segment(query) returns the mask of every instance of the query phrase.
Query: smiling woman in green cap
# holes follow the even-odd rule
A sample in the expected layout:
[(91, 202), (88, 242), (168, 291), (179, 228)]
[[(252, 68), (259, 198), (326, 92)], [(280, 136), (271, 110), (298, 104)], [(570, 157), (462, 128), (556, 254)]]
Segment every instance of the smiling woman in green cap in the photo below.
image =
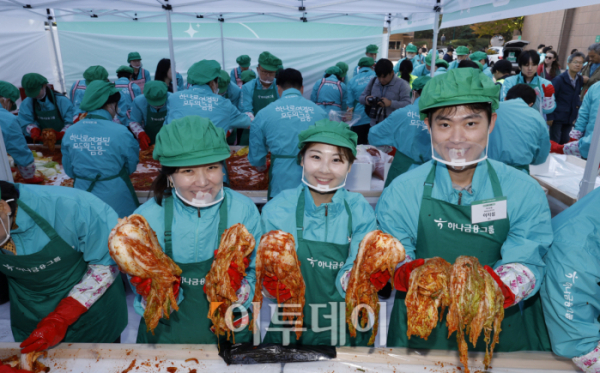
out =
[(138, 52), (130, 52), (127, 57), (127, 61), (129, 65), (133, 70), (132, 82), (138, 85), (142, 91), (145, 83), (151, 81), (151, 77), (150, 72), (142, 67), (142, 61), (141, 63), (142, 58)]
[[(144, 216), (156, 234), (158, 241), (166, 254), (176, 262), (182, 271), (178, 303), (180, 310), (172, 314), (170, 320), (160, 323), (153, 333), (147, 332), (143, 317), (139, 327), (137, 343), (217, 344), (217, 337), (210, 331), (211, 323), (207, 317), (209, 306), (203, 287), (206, 275), (210, 269), (214, 258), (213, 253), (219, 246), (221, 234), (228, 228), (240, 222), (255, 237), (257, 247), (262, 233), (258, 209), (249, 198), (223, 186), (224, 162), (230, 155), (230, 150), (225, 140), (225, 132), (212, 124), (210, 120), (196, 116), (188, 116), (176, 120), (164, 127), (157, 137), (153, 157), (161, 163), (162, 169), (153, 184), (154, 197), (134, 212)], [(238, 297), (238, 304), (248, 309), (253, 299), (255, 283), (255, 250), (247, 263), (246, 276), (242, 277), (234, 263), (227, 272)], [(152, 280), (133, 277), (131, 280), (137, 295), (134, 302), (135, 311), (143, 315), (145, 304), (143, 297), (147, 296)], [(252, 335), (246, 330), (235, 333), (235, 342), (252, 342)]]
[(231, 70), (230, 77), (230, 81), (235, 84), (241, 89), (244, 83), (242, 78), (242, 74), (246, 71), (253, 71), (250, 69), (251, 59), (248, 55), (240, 55), (236, 60), (238, 67)]
[(33, 141), (40, 141), (42, 130), (47, 129), (51, 130), (55, 133), (57, 141), (61, 140), (67, 128), (72, 125), (74, 116), (74, 110), (71, 101), (66, 97), (47, 86), (48, 80), (42, 75), (35, 73), (30, 73), (23, 76), (21, 83), (27, 96), (20, 105), (18, 117), (19, 124), (24, 134), (31, 136)]
[[(345, 333), (345, 345), (365, 346), (372, 332), (358, 333), (357, 338), (351, 338), (346, 330), (337, 330), (340, 323), (338, 309), (343, 305), (350, 272), (361, 241), (366, 234), (376, 229), (374, 211), (361, 194), (347, 191), (344, 186), (356, 155), (357, 135), (344, 123), (322, 119), (299, 134), (299, 147), (298, 162), (303, 168), (302, 184), (296, 188), (283, 191), (265, 205), (262, 211), (262, 223), (265, 231), (281, 230), (294, 236), (301, 272), (306, 285), (303, 332), (299, 341), (294, 333), (290, 333), (291, 344), (300, 343), (308, 345), (340, 345), (340, 336)], [(289, 299), (291, 291), (280, 284), (277, 291), (278, 277), (266, 277), (262, 284), (272, 298)], [(265, 343), (282, 343), (282, 333), (269, 331), (264, 339)], [(315, 310), (318, 305), (326, 305), (319, 308), (318, 320), (313, 319), (311, 309)], [(335, 343), (332, 339), (332, 331), (327, 327), (334, 327), (336, 331)], [(327, 328), (322, 332), (316, 331), (317, 321), (320, 328)], [(290, 312), (297, 310), (284, 309), (279, 311)], [(330, 302), (335, 302), (335, 307), (330, 306)], [(268, 310), (268, 306), (261, 309)]]
[(118, 106), (119, 109), (117, 113), (117, 117), (120, 123), (126, 126), (129, 124), (130, 112), (133, 101), (136, 97), (142, 94), (141, 87), (140, 87), (132, 81), (133, 72), (133, 68), (123, 65), (116, 70), (118, 80), (115, 81), (115, 88), (120, 89), (121, 97)]
[(456, 48), (455, 52), (457, 56), (457, 59), (451, 62), (447, 70), (450, 70), (458, 68), (459, 63), (469, 57), (470, 51), (468, 47), (464, 46), (460, 46)]
[[(489, 133), (493, 131), (496, 120), (500, 87), (478, 70), (470, 68), (458, 68), (433, 78), (424, 88), (419, 103), (419, 110), (431, 136), (433, 160), (396, 178), (384, 191), (375, 208), (380, 229), (400, 240), (405, 247), (407, 260), (395, 271), (394, 284), (397, 291), (389, 327), (387, 346), (432, 349), (457, 350), (456, 338), (448, 336), (446, 324), (443, 320), (432, 332), (427, 341), (419, 338), (407, 338), (407, 321), (405, 299), (411, 272), (424, 263), (426, 258), (440, 257), (451, 263), (462, 255), (476, 257), (495, 281), (504, 296), (504, 318), (496, 351), (551, 350), (538, 292), (545, 273), (545, 265), (542, 259), (552, 242), (551, 216), (546, 197), (538, 183), (519, 170), (496, 161), (486, 159)], [(474, 350), (485, 351), (485, 344), (481, 337)], [(486, 202), (486, 211), (495, 214), (484, 214), (484, 209), (480, 208), (482, 201)]]
[(133, 134), (137, 137), (141, 150), (146, 150), (150, 146), (154, 144), (156, 136), (162, 127), (166, 119), (168, 113), (167, 106), (167, 100), (170, 95), (166, 84), (162, 81), (155, 80), (145, 84), (143, 94), (135, 98), (131, 107), (131, 112), (129, 120), (129, 128)]
[(70, 90), (70, 99), (73, 104), (74, 108), (74, 116), (73, 120), (75, 121), (76, 117), (82, 112), (78, 109), (83, 98), (86, 87), (88, 85), (95, 80), (108, 80), (108, 74), (107, 70), (103, 67), (98, 65), (99, 66), (91, 66), (83, 72), (84, 81), (78, 80), (74, 82)]
[[(366, 46), (365, 56), (373, 59), (375, 64), (377, 61), (378, 46), (374, 44), (373, 44)], [(353, 69), (353, 77), (357, 75), (361, 67), (362, 66), (358, 65)]]
[(469, 55), (469, 59), (472, 61), (477, 62), (483, 67), (483, 73), (491, 79), (493, 80), (493, 75), (487, 63), (487, 58), (488, 58), (486, 53), (481, 51), (477, 51)]
[(331, 110), (337, 113), (341, 113), (347, 111), (347, 89), (346, 84), (342, 82), (344, 74), (340, 68), (336, 66), (332, 66), (325, 71), (322, 79), (315, 82), (311, 95), (311, 100), (322, 107), (328, 114)]
[(86, 117), (71, 127), (67, 132), (62, 145), (63, 166), (67, 175), (75, 180), (74, 188), (85, 190), (95, 195), (113, 208), (120, 217), (129, 216), (139, 204), (129, 177), (137, 168), (139, 153), (138, 143), (125, 126), (115, 123), (112, 119), (116, 113), (120, 96), (119, 90), (115, 88), (114, 83), (98, 80), (91, 83), (87, 88), (80, 108), (87, 112)]

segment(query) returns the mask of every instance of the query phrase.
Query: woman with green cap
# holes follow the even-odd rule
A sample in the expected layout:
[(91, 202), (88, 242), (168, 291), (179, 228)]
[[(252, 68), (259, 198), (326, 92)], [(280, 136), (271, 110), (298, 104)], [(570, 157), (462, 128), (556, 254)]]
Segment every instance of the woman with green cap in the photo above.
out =
[(144, 93), (133, 100), (129, 122), (129, 128), (133, 134), (137, 137), (141, 150), (146, 150), (155, 143), (156, 136), (162, 127), (168, 114), (167, 105), (167, 100), (170, 95), (166, 84), (163, 81), (155, 80), (149, 82), (144, 85)]
[(128, 55), (127, 61), (129, 65), (133, 70), (132, 82), (138, 85), (139, 89), (143, 91), (144, 85), (147, 82), (151, 81), (151, 77), (150, 72), (142, 67), (141, 57), (138, 52), (130, 52)]
[(107, 70), (103, 67), (98, 65), (99, 66), (91, 66), (83, 72), (84, 81), (78, 80), (74, 82), (70, 90), (70, 98), (73, 105), (75, 114), (73, 120), (75, 121), (76, 117), (81, 113), (79, 109), (80, 104), (83, 98), (86, 87), (88, 85), (95, 80), (108, 80), (108, 74)]
[[(280, 230), (294, 235), (301, 273), (306, 284), (303, 333), (298, 341), (294, 332), (289, 335), (292, 344), (299, 343), (309, 345), (366, 345), (370, 336), (370, 331), (358, 334), (356, 338), (351, 338), (346, 330), (338, 330), (341, 321), (339, 309), (343, 305), (350, 272), (361, 241), (366, 234), (377, 229), (373, 209), (361, 194), (347, 191), (344, 186), (356, 155), (357, 135), (351, 131), (347, 124), (323, 119), (299, 134), (299, 147), (298, 161), (303, 169), (302, 184), (296, 188), (283, 191), (265, 205), (262, 211), (263, 231)], [(267, 277), (262, 284), (273, 299), (278, 293), (280, 299), (289, 299), (291, 291), (280, 284), (277, 291), (277, 277)], [(268, 330), (264, 342), (282, 343), (284, 333)], [(312, 317), (311, 309), (316, 310), (318, 305), (326, 305), (319, 307), (317, 320)], [(317, 326), (326, 330), (322, 332), (315, 330)]]
[[(398, 177), (384, 190), (375, 210), (380, 228), (400, 240), (405, 247), (407, 259), (395, 270), (394, 285), (397, 291), (389, 327), (387, 346), (429, 349), (457, 350), (456, 338), (450, 337), (444, 320), (435, 328), (427, 340), (413, 337), (408, 341), (405, 299), (411, 272), (424, 263), (424, 259), (438, 256), (453, 264), (459, 256), (475, 256), (495, 281), (504, 296), (504, 312), (499, 343), (495, 350), (499, 352), (541, 350), (550, 351), (550, 344), (538, 292), (545, 273), (544, 257), (552, 242), (551, 216), (545, 194), (537, 182), (522, 172), (510, 166), (486, 158), (489, 134), (494, 129), (500, 87), (477, 69), (459, 68), (434, 78), (424, 87), (419, 104), (419, 110), (431, 136), (432, 161)], [(485, 351), (485, 344), (481, 337), (474, 350)], [(486, 214), (481, 207), (483, 200), (486, 204)]]
[(231, 70), (230, 77), (230, 81), (236, 85), (241, 89), (244, 83), (242, 78), (242, 74), (246, 71), (253, 71), (250, 69), (251, 59), (248, 55), (240, 55), (236, 60), (238, 67)]
[(336, 63), (336, 66), (340, 68), (341, 72), (341, 77), (340, 81), (345, 82), (346, 82), (347, 73), (349, 68), (348, 64), (345, 63), (345, 62), (339, 61), (341, 62)]
[(68, 130), (62, 145), (63, 166), (67, 175), (75, 180), (73, 188), (85, 190), (95, 195), (114, 209), (121, 218), (130, 215), (139, 205), (134, 189), (129, 177), (136, 169), (138, 163), (139, 153), (138, 143), (125, 126), (113, 122), (112, 118), (116, 115), (120, 96), (119, 90), (115, 88), (114, 83), (98, 80), (91, 83), (87, 88), (80, 108), (87, 112), (86, 116)]
[(47, 129), (51, 130), (55, 133), (57, 141), (60, 141), (63, 137), (67, 128), (73, 124), (74, 110), (72, 103), (68, 98), (48, 87), (48, 80), (42, 75), (35, 73), (24, 74), (21, 83), (27, 96), (20, 105), (18, 117), (20, 127), (25, 135), (31, 136), (33, 141), (40, 141), (42, 130)]
[[(144, 216), (156, 234), (158, 240), (165, 253), (176, 262), (182, 270), (179, 298), (179, 311), (172, 313), (170, 320), (162, 320), (153, 333), (147, 332), (143, 318), (140, 324), (137, 343), (217, 344), (217, 337), (210, 331), (211, 323), (207, 317), (209, 306), (203, 287), (206, 275), (210, 269), (213, 261), (213, 253), (219, 246), (221, 234), (228, 228), (237, 223), (243, 224), (254, 237), (258, 246), (262, 232), (258, 209), (249, 198), (223, 186), (224, 162), (231, 154), (225, 139), (225, 132), (212, 124), (210, 120), (196, 116), (188, 116), (173, 121), (158, 134), (153, 157), (161, 163), (162, 169), (153, 184), (154, 197), (134, 212)], [(242, 278), (234, 267), (229, 272), (232, 286), (237, 290), (238, 304), (248, 309), (252, 302), (255, 284), (255, 251), (253, 251), (246, 269), (247, 276)], [(144, 300), (152, 280), (133, 277), (131, 281), (137, 294), (134, 303), (135, 311), (143, 315), (145, 304)], [(235, 333), (235, 342), (251, 342), (251, 334), (246, 330)]]
[(454, 69), (458, 68), (459, 63), (469, 57), (470, 51), (468, 47), (464, 46), (460, 46), (458, 47), (457, 47), (455, 52), (457, 56), (457, 59), (453, 61), (449, 64), (448, 71)]
[(322, 79), (314, 84), (311, 96), (311, 101), (322, 107), (328, 114), (331, 110), (337, 113), (345, 113), (347, 109), (347, 91), (346, 84), (342, 82), (343, 74), (342, 70), (336, 66), (332, 66), (326, 70)]

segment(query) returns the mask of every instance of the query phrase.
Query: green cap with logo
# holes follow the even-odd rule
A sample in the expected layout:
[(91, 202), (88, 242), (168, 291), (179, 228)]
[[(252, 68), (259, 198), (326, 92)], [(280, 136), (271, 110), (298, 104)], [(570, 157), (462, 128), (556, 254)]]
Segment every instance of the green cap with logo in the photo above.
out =
[(97, 80), (107, 80), (108, 78), (108, 72), (103, 66), (97, 65), (95, 66), (91, 66), (87, 69), (85, 71), (83, 75), (86, 85), (89, 85), (92, 81)]
[(373, 54), (377, 54), (378, 52), (378, 46), (374, 44), (373, 44), (366, 46), (366, 53)]
[(164, 105), (168, 97), (168, 88), (165, 82), (157, 80), (153, 80), (145, 83), (143, 93), (145, 98), (149, 105), (157, 107)]
[(250, 70), (245, 70), (247, 71), (243, 71), (240, 77), (242, 81), (244, 84), (254, 79), (256, 79), (256, 74), (254, 71)]
[(108, 98), (114, 94), (119, 93), (119, 89), (115, 88), (115, 84), (106, 81), (100, 80), (95, 80), (88, 85), (85, 91), (84, 96), (81, 102), (80, 106), (80, 110), (86, 112), (90, 112), (102, 108), (108, 100)]
[(268, 71), (276, 71), (281, 68), (283, 68), (282, 61), (278, 58), (267, 51), (263, 52), (259, 56), (258, 62), (261, 68)]
[(352, 131), (346, 123), (332, 121), (328, 119), (323, 119), (316, 122), (307, 129), (303, 131), (298, 135), (299, 141), (298, 148), (301, 149), (308, 143), (314, 142), (349, 148), (352, 152), (355, 157), (357, 153), (357, 141), (358, 137), (356, 133)]
[(13, 111), (17, 109), (16, 102), (19, 99), (20, 95), (18, 88), (16, 87), (12, 84), (8, 82), (4, 81), (0, 81), (0, 97), (6, 98), (10, 100), (13, 104), (11, 107), (10, 111)]
[(34, 98), (38, 96), (43, 85), (48, 84), (48, 80), (43, 76), (39, 74), (35, 73), (29, 73), (24, 75), (21, 82), (21, 86), (23, 87), (27, 96), (31, 98)]
[(162, 166), (177, 167), (204, 165), (222, 161), (230, 157), (230, 148), (226, 141), (226, 135), (223, 129), (217, 127), (207, 118), (203, 118), (199, 116), (187, 116), (172, 121), (169, 125), (163, 126), (156, 138), (155, 148), (153, 154), (153, 158), (161, 163)]
[(240, 67), (245, 68), (249, 67), (251, 63), (251, 58), (247, 55), (240, 55), (236, 60), (237, 63)]
[(221, 67), (219, 63), (214, 60), (203, 60), (193, 64), (188, 70), (188, 83), (195, 85), (202, 85), (207, 84), (220, 76), (221, 72)]
[(373, 58), (371, 57), (363, 57), (359, 60), (358, 65), (360, 67), (372, 67), (375, 63)]
[(219, 90), (219, 94), (223, 94), (228, 91), (227, 90), (231, 80), (230, 75), (225, 70), (221, 70), (219, 78), (218, 86)]
[(116, 71), (117, 74), (122, 73), (128, 73), (133, 74), (134, 72), (133, 68), (129, 66), (123, 65), (121, 65)]
[(493, 111), (497, 110), (499, 103), (500, 86), (496, 84), (483, 73), (476, 69), (470, 68), (461, 68), (457, 69), (453, 69), (444, 74), (439, 75), (430, 80), (423, 89), (419, 103), (419, 108), (421, 120), (426, 118), (428, 110), (435, 108), (449, 106), (455, 106), (476, 103), (490, 103)]
[(128, 63), (134, 60), (141, 60), (141, 57), (139, 53), (137, 52), (130, 52), (128, 55), (127, 61)]
[(456, 51), (457, 56), (464, 55), (469, 55), (470, 51), (468, 47), (464, 46), (459, 46), (458, 48), (457, 46), (455, 53)]

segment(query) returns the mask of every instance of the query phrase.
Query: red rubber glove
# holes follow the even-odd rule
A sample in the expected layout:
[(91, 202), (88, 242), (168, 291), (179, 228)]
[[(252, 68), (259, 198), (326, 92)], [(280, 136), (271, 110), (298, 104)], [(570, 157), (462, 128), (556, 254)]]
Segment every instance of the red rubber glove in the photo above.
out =
[[(143, 297), (147, 297), (151, 289), (152, 279), (143, 279), (137, 276), (133, 276), (130, 281), (136, 288), (136, 292)], [(173, 290), (175, 298), (177, 298), (179, 292), (181, 280), (181, 276), (176, 276), (177, 280), (173, 285)]]
[(279, 294), (279, 298), (278, 302), (285, 302), (291, 298), (290, 290), (282, 283), (278, 283), (278, 278), (274, 276), (270, 277), (265, 275), (265, 277), (263, 281), (263, 285), (268, 292), (271, 296), (277, 299), (277, 295)]
[(35, 127), (30, 130), (30, 135), (33, 141), (33, 142), (40, 141), (41, 139), (41, 130), (38, 128)]
[(34, 175), (32, 178), (28, 179), (23, 179), (24, 183), (29, 184), (40, 184), (44, 182), (44, 179), (40, 177)]
[(400, 267), (395, 271), (394, 280), (394, 287), (399, 291), (406, 292), (408, 291), (410, 275), (413, 270), (421, 266), (425, 263), (424, 259), (417, 259), (413, 261), (405, 264)]
[(573, 142), (578, 141), (580, 140), (574, 138), (570, 138), (569, 141), (569, 142)]
[(564, 154), (564, 145), (561, 145), (553, 141), (551, 141), (551, 147), (550, 151), (551, 153)]
[(499, 277), (491, 267), (486, 265), (484, 268), (494, 279), (502, 291), (505, 299), (504, 302), (504, 307), (505, 309), (515, 304), (515, 295), (510, 289)]
[(138, 140), (140, 145), (141, 151), (146, 150), (149, 148), (151, 141), (149, 137), (146, 133), (147, 132), (140, 132), (138, 135)]
[(387, 270), (382, 270), (371, 275), (370, 278), (371, 283), (375, 286), (378, 291), (382, 289), (383, 289), (389, 280), (390, 280), (391, 276)]
[(21, 353), (27, 353), (35, 351), (39, 352), (54, 346), (61, 342), (64, 338), (68, 327), (77, 321), (81, 315), (87, 312), (87, 308), (72, 297), (67, 297), (60, 302), (53, 312), (52, 312), (38, 323), (37, 327), (30, 335), (20, 346), (22, 348)]
[(544, 94), (544, 97), (550, 97), (555, 93), (555, 89), (554, 89), (553, 85), (542, 85), (543, 90)]
[(65, 133), (64, 131), (59, 131), (61, 132), (55, 131), (54, 131), (56, 136), (56, 140), (59, 141), (64, 137)]
[(18, 369), (13, 368), (8, 365), (2, 365), (2, 362), (0, 362), (0, 373), (31, 373), (31, 372), (26, 370)]

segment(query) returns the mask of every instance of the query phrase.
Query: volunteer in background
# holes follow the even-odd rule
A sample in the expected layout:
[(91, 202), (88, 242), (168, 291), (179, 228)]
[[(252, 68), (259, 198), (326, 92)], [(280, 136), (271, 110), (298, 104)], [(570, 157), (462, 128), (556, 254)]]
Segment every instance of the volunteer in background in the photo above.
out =
[(131, 67), (122, 65), (116, 70), (118, 79), (115, 82), (115, 88), (120, 89), (120, 98), (118, 106), (117, 117), (119, 121), (122, 125), (128, 126), (129, 122), (131, 106), (136, 97), (142, 94), (142, 92), (139, 86), (131, 81), (133, 74), (133, 70)]
[(359, 100), (362, 94), (365, 89), (373, 79), (376, 79), (376, 75), (373, 69), (374, 65), (374, 60), (370, 57), (364, 57), (360, 59), (359, 64), (360, 69), (358, 74), (351, 79), (348, 84), (348, 94), (347, 101), (348, 113), (352, 115), (353, 120), (357, 120), (355, 124), (350, 129), (357, 134), (358, 138), (357, 142), (359, 145), (368, 144), (368, 135), (370, 127), (370, 119), (365, 112), (365, 107)]
[(7, 276), (10, 288), (11, 326), (14, 340), (21, 343), (21, 353), (46, 350), (60, 343), (118, 343), (128, 320), (124, 287), (117, 267), (108, 253), (108, 237), (111, 230), (117, 223), (117, 215), (110, 207), (91, 194), (69, 188), (54, 186), (33, 186), (0, 181), (0, 272)]
[(343, 74), (342, 70), (338, 66), (334, 66), (327, 69), (322, 79), (316, 81), (313, 87), (311, 95), (311, 101), (322, 107), (326, 113), (333, 111), (339, 114), (347, 111), (347, 91), (346, 84), (342, 82)]
[(537, 72), (538, 75), (543, 78), (552, 81), (556, 77), (561, 74), (560, 66), (558, 62), (559, 58), (558, 54), (554, 50), (550, 50), (546, 52), (545, 59), (538, 67)]
[(241, 89), (235, 84), (231, 80), (229, 74), (225, 70), (221, 70), (218, 85), (219, 91), (219, 95), (227, 99), (238, 109), (240, 101), (241, 93)]
[(349, 67), (345, 62), (339, 61), (341, 62), (336, 63), (336, 65), (341, 71), (341, 81), (345, 83), (349, 82), (348, 81), (347, 78), (347, 74)]
[(23, 133), (31, 137), (34, 142), (41, 141), (41, 136), (42, 130), (47, 129), (51, 130), (55, 133), (57, 141), (61, 140), (67, 128), (72, 125), (74, 116), (74, 110), (71, 101), (66, 97), (47, 86), (48, 82), (46, 78), (39, 74), (35, 73), (30, 73), (23, 76), (21, 84), (24, 89), (27, 96), (20, 105), (18, 117), (20, 127)]
[(132, 105), (129, 124), (129, 128), (133, 134), (137, 137), (141, 150), (145, 150), (155, 143), (156, 136), (163, 126), (167, 116), (167, 100), (170, 94), (165, 83), (161, 81), (155, 80), (145, 84), (144, 89), (144, 94), (135, 98)]
[(442, 59), (437, 59), (435, 64), (436, 68), (436, 69), (434, 73), (434, 77), (446, 73), (449, 66), (448, 62)]
[(500, 102), (499, 107), (496, 112), (497, 116), (494, 131), (490, 133), (488, 154), (489, 158), (506, 164), (529, 173), (529, 164), (538, 165), (544, 163), (549, 155), (550, 147), (550, 140), (547, 126), (542, 116), (532, 107), (536, 99), (535, 91), (526, 84), (519, 84), (512, 87), (507, 94), (504, 101)]
[(418, 77), (413, 83), (412, 92), (413, 104), (397, 110), (385, 120), (372, 128), (369, 133), (368, 140), (369, 144), (375, 146), (383, 146), (388, 145), (396, 148), (396, 152), (385, 182), (385, 188), (397, 177), (415, 168), (431, 159), (431, 140), (425, 124), (420, 118), (419, 109), (418, 105), (422, 91), (425, 86), (431, 79), (429, 76)]
[[(412, 74), (418, 77), (425, 76), (430, 76), (430, 72), (432, 59), (433, 52), (432, 50), (424, 59), (424, 64), (422, 64), (418, 66), (413, 70)], [(439, 58), (436, 58), (436, 64), (438, 59)]]
[[(304, 309), (304, 328), (300, 340), (296, 339), (295, 333), (290, 333), (291, 344), (299, 343), (309, 345), (332, 345), (330, 325), (346, 325), (334, 316), (340, 314), (331, 310), (330, 302), (343, 303), (350, 273), (361, 241), (367, 233), (377, 229), (374, 212), (362, 194), (349, 192), (344, 188), (347, 176), (356, 156), (357, 136), (346, 124), (325, 119), (316, 122), (298, 135), (298, 159), (303, 171), (302, 184), (293, 189), (286, 190), (265, 205), (261, 215), (263, 231), (280, 230), (294, 235), (300, 267), (306, 286), (306, 301)], [(279, 284), (276, 277), (266, 277), (262, 284), (273, 299), (279, 294), (280, 300), (290, 299), (290, 290)], [(357, 332), (357, 338), (350, 338), (346, 327), (346, 345), (366, 346), (371, 332)], [(268, 343), (282, 343), (282, 332), (268, 331), (263, 342)], [(314, 320), (311, 304), (327, 305), (318, 309), (318, 320)], [(325, 262), (327, 266), (321, 267), (315, 263), (311, 265), (314, 260)], [(313, 328), (318, 322), (319, 327), (327, 331), (316, 332)]]
[(414, 80), (418, 78), (414, 75), (412, 75), (413, 67), (413, 65), (410, 60), (409, 60), (404, 59), (400, 64), (400, 68), (399, 68), (397, 76), (401, 79), (406, 80), (404, 81), (408, 82), (412, 90), (412, 85), (414, 81)]
[(468, 58), (470, 52), (468, 47), (464, 46), (458, 46), (456, 50), (457, 59), (451, 62), (450, 62), (449, 66), (447, 70), (451, 70), (457, 68), (460, 62)]
[(63, 166), (66, 174), (75, 180), (73, 188), (85, 190), (93, 194), (112, 207), (121, 218), (129, 215), (140, 205), (130, 180), (129, 175), (135, 172), (138, 163), (139, 153), (138, 143), (126, 127), (113, 122), (112, 119), (118, 109), (120, 94), (113, 84), (105, 81), (94, 81), (87, 88), (81, 106), (82, 110), (87, 111), (87, 116), (67, 130), (61, 149)]
[[(242, 88), (242, 94), (240, 107), (240, 111), (246, 114), (252, 119), (265, 107), (279, 98), (277, 91), (276, 80), (276, 73), (282, 64), (281, 60), (267, 51), (259, 55), (258, 65), (257, 69), (258, 77), (252, 81), (245, 84)], [(239, 145), (248, 145), (249, 141), (249, 129), (237, 132), (237, 141)]]
[(241, 89), (244, 83), (241, 75), (245, 71), (253, 71), (250, 69), (251, 59), (248, 55), (240, 55), (236, 60), (239, 66), (231, 70), (230, 77), (230, 81), (235, 84)]
[(597, 281), (600, 276), (600, 217), (598, 213), (600, 206), (600, 189), (596, 189), (551, 220), (554, 233), (554, 240), (545, 260), (547, 267), (547, 275), (540, 291), (543, 303), (545, 319), (551, 339), (553, 353), (571, 359), (583, 372), (594, 373), (600, 371), (600, 335), (597, 316), (600, 312), (600, 288)]
[[(159, 81), (163, 81), (168, 87), (168, 91), (172, 93), (173, 91), (173, 83), (171, 66), (170, 59), (164, 58), (159, 61), (157, 66), (154, 79)], [(176, 72), (177, 91), (181, 91), (185, 89), (184, 79), (180, 73)]]
[(0, 81), (0, 130), (1, 128), (4, 143), (7, 153), (11, 155), (18, 171), (23, 178), (25, 183), (32, 184), (38, 184), (43, 182), (42, 178), (35, 175), (36, 168), (32, 154), (28, 147), (24, 136), (19, 126), (17, 117), (9, 112), (17, 109), (15, 102), (19, 99), (20, 95), (19, 90), (12, 84), (4, 81)]
[(241, 77), (242, 83), (245, 84), (252, 80), (256, 79), (256, 74), (254, 71), (250, 70), (245, 70), (247, 71), (242, 72)]
[(582, 68), (581, 74), (584, 80), (584, 84), (581, 96), (582, 101), (585, 95), (590, 87), (600, 80), (600, 69), (597, 68), (600, 67), (600, 43), (594, 43), (588, 47), (588, 55), (589, 63)]
[(406, 48), (406, 57), (398, 61), (394, 68), (395, 73), (399, 75), (400, 71), (400, 67), (401, 63), (405, 60), (407, 60), (411, 62), (413, 66), (413, 70), (419, 65), (420, 65), (418, 56), (417, 55), (418, 50), (416, 46), (412, 44), (408, 44)]
[(279, 72), (277, 82), (278, 94), (281, 98), (265, 107), (256, 117), (250, 129), (250, 143), (248, 159), (253, 166), (263, 170), (266, 166), (267, 154), (271, 153), (269, 172), (269, 187), (268, 198), (270, 199), (287, 189), (295, 188), (301, 184), (302, 174), (302, 168), (297, 164), (298, 144), (298, 135), (316, 122), (328, 117), (326, 112), (318, 105), (308, 100), (303, 97), (303, 78), (299, 71), (292, 69), (286, 69)]
[(517, 84), (526, 83), (535, 90), (537, 97), (534, 108), (543, 114), (550, 114), (555, 110), (556, 106), (554, 92), (554, 88), (551, 82), (537, 76), (537, 69), (539, 56), (534, 49), (521, 52), (518, 59), (518, 63), (521, 70), (519, 74), (506, 78), (502, 86), (500, 99), (503, 100), (510, 88)]
[[(153, 157), (160, 162), (162, 169), (153, 184), (154, 196), (135, 211), (148, 221), (164, 251), (182, 270), (178, 299), (179, 311), (173, 313), (167, 323), (160, 322), (153, 334), (147, 331), (145, 322), (142, 317), (138, 331), (137, 343), (213, 344), (217, 344), (217, 337), (209, 331), (212, 324), (207, 317), (209, 306), (203, 287), (204, 279), (211, 267), (213, 260), (213, 252), (218, 249), (222, 232), (235, 224), (242, 223), (255, 238), (257, 248), (263, 232), (260, 223), (260, 216), (256, 205), (247, 197), (223, 186), (224, 170), (224, 161), (230, 157), (230, 149), (225, 140), (225, 132), (212, 124), (209, 119), (196, 116), (188, 116), (173, 121), (158, 134)], [(248, 309), (252, 302), (255, 286), (255, 248), (246, 264), (246, 277), (241, 277), (232, 265), (227, 273), (238, 299), (237, 303)], [(131, 281), (136, 292), (134, 307), (138, 314), (143, 315), (145, 304), (141, 298), (148, 295), (152, 280), (133, 277)], [(246, 330), (234, 333), (236, 343), (252, 341), (252, 334)]]
[(100, 66), (91, 66), (87, 69), (86, 69), (83, 75), (85, 81), (77, 80), (72, 86), (70, 92), (70, 98), (74, 108), (74, 115), (73, 122), (77, 118), (80, 113), (79, 106), (83, 97), (87, 85), (88, 85), (95, 80), (108, 80), (108, 72), (104, 67)]
[[(429, 128), (432, 141), (432, 161), (398, 177), (384, 190), (375, 210), (380, 228), (400, 240), (405, 247), (407, 259), (395, 272), (394, 283), (397, 290), (389, 327), (387, 346), (451, 350), (457, 350), (457, 338), (449, 338), (446, 323), (442, 322), (434, 329), (428, 339), (407, 338), (405, 298), (411, 271), (422, 264), (425, 259), (438, 256), (453, 264), (460, 255), (474, 256), (495, 279), (505, 298), (505, 315), (497, 351), (550, 350), (550, 343), (544, 322), (538, 291), (545, 273), (545, 265), (542, 259), (547, 252), (552, 241), (551, 216), (546, 197), (540, 185), (526, 174), (499, 162), (486, 159), (489, 133), (494, 129), (500, 87), (479, 71), (469, 68), (459, 68), (432, 79), (424, 88), (419, 103), (421, 117)], [(494, 199), (499, 212), (493, 221), (482, 221), (483, 215), (472, 211), (471, 207), (475, 202)], [(481, 338), (474, 349), (485, 352), (485, 344)]]
[(169, 124), (173, 120), (191, 115), (197, 115), (201, 117), (210, 119), (215, 126), (221, 128), (225, 131), (234, 130), (240, 128), (246, 129), (250, 127), (251, 120), (248, 116), (241, 113), (238, 110), (229, 100), (219, 96), (219, 78), (221, 75), (221, 66), (217, 61), (211, 60), (203, 60), (192, 65), (188, 71), (187, 77), (188, 83), (192, 85), (189, 89), (179, 92), (170, 95), (167, 101), (167, 116), (165, 124)]
[(496, 84), (501, 86), (504, 82), (506, 78), (509, 78), (512, 74), (512, 63), (507, 60), (499, 60), (492, 66), (491, 71), (495, 80)]
[(483, 66), (483, 73), (491, 79), (493, 80), (494, 76), (493, 76), (492, 72), (487, 63), (487, 58), (488, 58), (486, 53), (481, 51), (477, 51), (469, 55), (469, 59), (472, 61), (477, 62)]
[[(365, 57), (371, 57), (375, 63), (377, 61), (378, 45), (372, 44), (366, 47)], [(362, 66), (358, 65), (353, 69), (353, 77), (357, 75), (361, 67)]]
[(142, 67), (141, 57), (138, 52), (132, 52), (128, 54), (127, 62), (132, 69), (133, 67), (133, 83), (137, 84), (142, 91), (145, 83), (151, 81), (150, 72)]
[(453, 62), (453, 53), (455, 50), (451, 46), (447, 48), (447, 52), (443, 55), (443, 59), (449, 64)]

